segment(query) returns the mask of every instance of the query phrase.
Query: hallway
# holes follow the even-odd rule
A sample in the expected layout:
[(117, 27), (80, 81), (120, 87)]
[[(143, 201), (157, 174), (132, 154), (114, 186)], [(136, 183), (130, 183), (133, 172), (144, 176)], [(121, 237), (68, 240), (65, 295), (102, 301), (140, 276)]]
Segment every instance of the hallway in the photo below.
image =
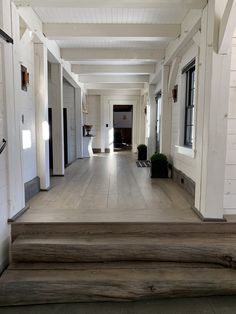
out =
[(191, 209), (191, 196), (175, 184), (172, 180), (166, 179), (150, 179), (149, 172), (149, 168), (137, 168), (135, 160), (137, 156), (129, 152), (106, 154), (98, 154), (89, 159), (78, 160), (66, 169), (65, 177), (53, 177), (51, 190), (48, 192), (41, 192), (28, 202), (30, 209), (16, 222), (195, 222), (199, 221), (197, 217)]

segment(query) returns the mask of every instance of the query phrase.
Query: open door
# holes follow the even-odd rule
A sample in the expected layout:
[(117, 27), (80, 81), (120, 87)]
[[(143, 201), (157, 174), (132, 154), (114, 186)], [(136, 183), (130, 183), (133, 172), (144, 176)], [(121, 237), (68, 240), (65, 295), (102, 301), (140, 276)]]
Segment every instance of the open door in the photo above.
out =
[(128, 150), (132, 150), (132, 135), (133, 129), (132, 131), (133, 121), (133, 106), (131, 105), (114, 105), (113, 108), (113, 117), (114, 139), (114, 151)]

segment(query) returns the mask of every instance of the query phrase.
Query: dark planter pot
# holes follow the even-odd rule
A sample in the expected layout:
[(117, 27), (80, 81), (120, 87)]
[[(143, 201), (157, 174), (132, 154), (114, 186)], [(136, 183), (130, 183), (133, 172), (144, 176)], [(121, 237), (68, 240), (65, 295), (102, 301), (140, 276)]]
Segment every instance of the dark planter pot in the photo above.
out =
[(151, 178), (168, 178), (168, 163), (164, 162), (159, 162), (155, 161), (153, 162), (152, 160), (151, 165)]
[(147, 160), (147, 148), (140, 150), (138, 150), (138, 160)]

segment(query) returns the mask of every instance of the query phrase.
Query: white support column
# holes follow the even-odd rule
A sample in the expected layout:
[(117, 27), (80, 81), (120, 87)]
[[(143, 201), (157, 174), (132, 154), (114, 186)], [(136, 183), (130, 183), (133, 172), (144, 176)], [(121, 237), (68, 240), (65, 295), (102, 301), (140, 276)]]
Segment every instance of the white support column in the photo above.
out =
[(106, 133), (105, 116), (105, 100), (104, 96), (101, 96), (101, 107), (100, 105), (101, 109), (100, 113), (101, 119), (101, 152), (104, 153), (105, 151), (105, 139)]
[(43, 190), (48, 190), (50, 187), (50, 180), (49, 157), (49, 140), (48, 111), (48, 83), (47, 48), (42, 44), (35, 44), (35, 85), (36, 87), (35, 91), (36, 113), (36, 126), (37, 148), (37, 161), (38, 175), (40, 179), (40, 188)]
[(51, 64), (51, 70), (52, 92), (53, 92), (52, 97), (52, 128), (53, 150), (53, 175), (64, 175), (64, 142), (63, 119), (63, 70), (61, 64)]
[(161, 131), (160, 148), (160, 152), (168, 156), (169, 158), (171, 146), (171, 134), (172, 116), (171, 103), (169, 102), (168, 87), (169, 77), (169, 73), (170, 69), (168, 65), (164, 65), (163, 67), (162, 74), (162, 87), (161, 91), (162, 95), (161, 114)]
[(149, 121), (150, 131), (147, 146), (148, 160), (156, 151), (156, 114), (157, 107), (155, 97), (155, 92), (156, 86), (154, 85), (149, 85), (149, 94), (148, 92), (150, 111), (150, 123)]
[(223, 56), (216, 53), (218, 28), (216, 16), (217, 14), (217, 3), (219, 0), (214, 1), (210, 0), (207, 7), (204, 12), (202, 27), (202, 34), (199, 81), (199, 94), (197, 124), (197, 161), (198, 167), (196, 185), (196, 189), (195, 206), (204, 218), (208, 218), (219, 219), (223, 218), (223, 203), (224, 185), (225, 167), (226, 147), (227, 121), (230, 69), (230, 55)]
[(83, 158), (83, 139), (82, 126), (83, 122), (82, 113), (81, 91), (81, 89), (80, 88), (76, 88), (75, 91), (75, 112), (76, 118), (75, 116), (76, 124), (76, 158)]

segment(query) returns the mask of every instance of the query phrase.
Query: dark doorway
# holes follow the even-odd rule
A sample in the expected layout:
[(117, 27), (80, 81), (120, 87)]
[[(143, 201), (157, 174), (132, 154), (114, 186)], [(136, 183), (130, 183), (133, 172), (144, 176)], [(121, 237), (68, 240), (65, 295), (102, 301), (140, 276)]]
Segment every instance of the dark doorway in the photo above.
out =
[(52, 129), (52, 108), (48, 108), (48, 115), (49, 131), (49, 160), (50, 170), (54, 169), (53, 168), (53, 146)]
[(63, 121), (64, 137), (64, 163), (65, 167), (68, 166), (68, 135), (67, 126), (68, 128), (67, 123), (67, 108), (63, 108)]
[(132, 148), (132, 136), (133, 114), (133, 106), (131, 105), (114, 105), (113, 108), (113, 117), (114, 139), (114, 151), (127, 150), (131, 150)]

